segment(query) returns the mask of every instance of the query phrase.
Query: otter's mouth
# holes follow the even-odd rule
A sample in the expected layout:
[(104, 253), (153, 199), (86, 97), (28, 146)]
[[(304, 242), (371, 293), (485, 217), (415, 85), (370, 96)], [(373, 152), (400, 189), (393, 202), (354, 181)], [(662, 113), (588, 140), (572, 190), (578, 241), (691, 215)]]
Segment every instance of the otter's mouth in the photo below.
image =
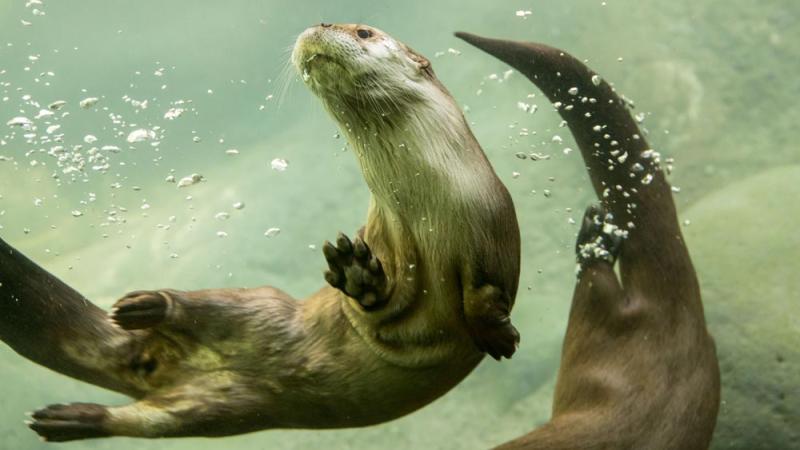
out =
[(313, 53), (305, 60), (305, 64), (308, 65), (312, 64), (315, 61), (323, 61), (323, 62), (327, 60), (330, 61), (331, 59), (330, 57), (322, 53)]
[(332, 65), (336, 65), (342, 68), (344, 68), (340, 62), (334, 58), (324, 53), (314, 52), (303, 60), (301, 65), (303, 70), (303, 76), (306, 81), (322, 67), (328, 67)]

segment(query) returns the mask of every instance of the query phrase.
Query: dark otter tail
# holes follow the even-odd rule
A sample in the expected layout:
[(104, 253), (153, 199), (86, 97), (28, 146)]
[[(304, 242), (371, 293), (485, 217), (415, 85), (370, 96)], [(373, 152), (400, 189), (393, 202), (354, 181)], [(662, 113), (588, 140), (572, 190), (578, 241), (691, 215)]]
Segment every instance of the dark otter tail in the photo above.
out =
[[(611, 222), (628, 233), (620, 260), (623, 282), (633, 285), (646, 282), (648, 290), (657, 289), (666, 294), (673, 291), (677, 281), (695, 294), (674, 299), (681, 303), (688, 301), (701, 309), (699, 317), (703, 318), (697, 279), (681, 233), (670, 187), (659, 165), (659, 154), (650, 148), (624, 103), (609, 84), (574, 57), (558, 49), (540, 44), (485, 38), (459, 31), (456, 36), (509, 64), (531, 80), (553, 102), (562, 118), (566, 121), (579, 147), (595, 190), (605, 210), (613, 215)], [(659, 276), (640, 277), (642, 266), (650, 268), (652, 273), (660, 272)], [(629, 270), (634, 261), (638, 271)]]
[[(713, 341), (707, 333), (698, 281), (682, 236), (669, 185), (659, 165), (659, 155), (651, 150), (623, 101), (608, 84), (577, 59), (560, 50), (545, 45), (484, 38), (457, 32), (456, 36), (510, 64), (542, 90), (567, 123), (577, 143), (602, 207), (588, 210), (577, 246), (582, 269), (575, 291), (564, 343), (551, 420), (532, 432), (502, 447), (510, 449), (623, 448), (694, 449), (707, 448), (714, 428), (719, 402), (719, 371)], [(606, 223), (628, 235), (617, 247), (614, 239), (606, 239)], [(621, 281), (612, 267), (618, 253)], [(593, 251), (580, 254), (592, 245), (609, 256)]]
[(0, 238), (0, 339), (21, 355), (37, 363), (68, 376), (133, 396), (142, 394), (138, 389), (118, 376), (120, 365), (124, 366), (127, 357), (133, 353), (130, 349), (133, 334), (112, 326), (104, 312), (66, 284), (34, 263)]

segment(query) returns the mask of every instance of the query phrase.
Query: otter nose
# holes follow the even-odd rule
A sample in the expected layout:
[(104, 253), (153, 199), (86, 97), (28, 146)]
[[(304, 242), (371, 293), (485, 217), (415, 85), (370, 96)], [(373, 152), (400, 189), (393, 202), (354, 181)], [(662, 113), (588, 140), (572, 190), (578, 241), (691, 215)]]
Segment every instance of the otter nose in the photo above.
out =
[(320, 26), (324, 28), (327, 28), (332, 26), (332, 24), (328, 23), (326, 23), (322, 22), (321, 24), (320, 22)]

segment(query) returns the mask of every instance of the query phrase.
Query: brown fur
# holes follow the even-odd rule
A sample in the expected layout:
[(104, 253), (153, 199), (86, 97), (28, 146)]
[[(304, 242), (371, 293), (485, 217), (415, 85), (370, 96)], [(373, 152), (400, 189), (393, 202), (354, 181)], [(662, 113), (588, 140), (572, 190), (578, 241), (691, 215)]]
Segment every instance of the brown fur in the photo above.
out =
[[(440, 108), (417, 99), (385, 115), (377, 103), (362, 103), (357, 111), (349, 111), (346, 97), (325, 104), (333, 114), (349, 117), (343, 125), (354, 148), (369, 137), (387, 135), (366, 156), (379, 163), (361, 162), (374, 195), (363, 237), (371, 252), (382, 264), (391, 294), (385, 305), (369, 310), (356, 299), (328, 286), (300, 303), (276, 288), (138, 291), (127, 295), (117, 303), (110, 317), (121, 329), (82, 296), (0, 240), (0, 338), (23, 356), (70, 376), (136, 397), (135, 403), (116, 407), (82, 404), (54, 405), (35, 412), (30, 426), (46, 440), (59, 441), (108, 436), (164, 437), (229, 435), (270, 428), (329, 428), (363, 426), (390, 420), (418, 409), (448, 391), (476, 366), (486, 350), (497, 358), (513, 354), (517, 337), (508, 317), (516, 293), (519, 271), (519, 232), (510, 196), (492, 169), (461, 115), (438, 115)], [(437, 83), (427, 60), (409, 52), (415, 71), (445, 103), (446, 111), (459, 111), (452, 98)], [(407, 140), (405, 125), (415, 120), (422, 128), (444, 126), (453, 135), (441, 142), (439, 134), (422, 134), (406, 152), (396, 150)], [(472, 178), (470, 196), (463, 196), (449, 184), (460, 175)], [(446, 172), (425, 162), (429, 154), (455, 161)], [(355, 32), (355, 26), (320, 26), (325, 29)]]
[[(621, 100), (607, 82), (592, 83), (593, 72), (574, 57), (545, 45), (489, 39), (458, 32), (457, 36), (512, 65), (538, 86), (553, 103), (562, 102), (558, 111), (567, 122), (579, 146), (593, 184), (605, 210), (612, 212), (614, 224), (630, 232), (622, 244), (618, 278), (611, 264), (598, 260), (583, 267), (574, 293), (550, 421), (530, 433), (498, 447), (504, 449), (700, 450), (709, 446), (716, 419), (720, 396), (719, 371), (714, 344), (706, 329), (698, 281), (681, 234), (669, 186), (656, 162), (644, 153), (649, 147)], [(653, 177), (649, 184), (641, 183), (647, 173)], [(632, 169), (637, 162), (644, 168), (641, 172)], [(604, 126), (599, 133), (592, 128), (597, 125)], [(578, 87), (577, 96), (567, 92)], [(619, 160), (624, 151), (628, 159)]]

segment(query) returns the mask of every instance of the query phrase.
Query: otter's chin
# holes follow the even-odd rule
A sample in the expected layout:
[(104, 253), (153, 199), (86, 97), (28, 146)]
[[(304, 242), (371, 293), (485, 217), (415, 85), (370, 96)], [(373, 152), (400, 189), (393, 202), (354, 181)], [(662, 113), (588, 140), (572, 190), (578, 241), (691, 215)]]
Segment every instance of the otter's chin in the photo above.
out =
[(306, 85), (315, 93), (323, 97), (339, 94), (349, 93), (352, 89), (349, 82), (349, 72), (342, 66), (332, 61), (319, 61), (319, 62), (303, 66), (301, 70), (301, 75)]
[(313, 45), (307, 46), (298, 41), (293, 58), (294, 64), (299, 73), (302, 77), (303, 81), (315, 91), (327, 87), (340, 85), (342, 81), (349, 78), (349, 71), (340, 61), (326, 53), (319, 45)]

